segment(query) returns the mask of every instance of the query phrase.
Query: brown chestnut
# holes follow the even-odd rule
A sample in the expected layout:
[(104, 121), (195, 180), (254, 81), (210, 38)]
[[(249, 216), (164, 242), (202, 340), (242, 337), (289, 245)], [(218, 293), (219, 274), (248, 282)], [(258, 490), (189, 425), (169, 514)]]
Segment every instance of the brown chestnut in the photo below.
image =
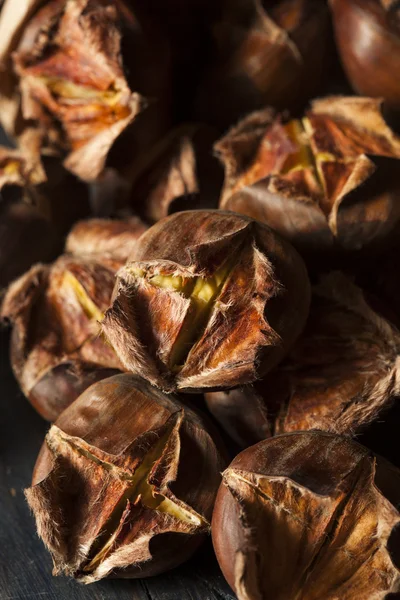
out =
[[(30, 0), (21, 12), (12, 0), (7, 0), (0, 16), (0, 37), (6, 39), (0, 47), (0, 55), (8, 85), (0, 86), (1, 100), (18, 105), (24, 121), (37, 123), (46, 133), (45, 147), (65, 158), (64, 166), (85, 181), (95, 180), (104, 169), (109, 153), (122, 133), (129, 138), (130, 153), (136, 145), (142, 150), (164, 132), (169, 116), (170, 61), (168, 43), (134, 13), (129, 2), (105, 0), (52, 0), (43, 4)], [(143, 96), (151, 97), (153, 104), (163, 96), (163, 102), (154, 109), (145, 110), (147, 103)], [(14, 68), (14, 81), (9, 71)], [(123, 163), (123, 152), (118, 163)]]
[(309, 317), (305, 328), (286, 358), (268, 376), (252, 385), (233, 390), (206, 394), (207, 405), (220, 424), (238, 444), (246, 447), (270, 436), (290, 431), (316, 429), (350, 435), (358, 433), (380, 417), (383, 410), (391, 406), (400, 392), (400, 335), (398, 329), (387, 319), (380, 303), (365, 293), (349, 279), (340, 273), (331, 273), (313, 288)]
[(166, 571), (185, 561), (199, 545), (210, 528), (210, 520), (223, 464), (220, 454), (201, 417), (170, 395), (166, 395), (139, 378), (125, 374), (108, 378), (93, 385), (65, 410), (48, 432), (34, 470), (32, 485), (25, 494), (36, 519), (38, 532), (52, 555), (54, 563), (53, 573), (73, 576), (83, 583), (91, 583), (105, 577), (145, 577)]
[(400, 205), (397, 201), (400, 190), (398, 174), (400, 154), (400, 138), (386, 123), (382, 115), (382, 102), (371, 98), (351, 97), (329, 97), (314, 101), (303, 119), (284, 122), (283, 116), (277, 116), (270, 109), (250, 115), (216, 144), (216, 148), (225, 166), (225, 185), (220, 204), (221, 208), (245, 214), (266, 223), (287, 238), (299, 249), (315, 257), (321, 251), (332, 252), (354, 251), (386, 245), (398, 230), (400, 217)]
[(201, 120), (225, 129), (250, 112), (268, 105), (281, 109), (298, 108), (316, 93), (323, 77), (329, 37), (329, 16), (326, 2), (318, 0), (224, 0), (221, 4), (220, 15), (211, 26), (214, 48), (210, 55), (209, 64), (200, 83), (195, 103), (196, 116)]
[(250, 115), (216, 144), (216, 148), (225, 166), (225, 185), (220, 204), (221, 208), (236, 211), (266, 223), (291, 241), (295, 246), (315, 259), (320, 251), (335, 253), (381, 247), (394, 238), (399, 227), (400, 206), (397, 200), (400, 189), (398, 170), (400, 155), (400, 138), (386, 123), (382, 115), (382, 101), (369, 98), (338, 97), (315, 100), (303, 119), (285, 122), (270, 109)]
[(185, 124), (173, 130), (147, 153), (143, 158), (141, 169), (135, 177), (131, 192), (131, 208), (149, 222), (155, 222), (172, 213), (186, 209), (217, 208), (223, 181), (223, 170), (218, 160), (212, 153), (213, 144), (218, 139), (218, 133), (213, 128), (200, 124)]
[(100, 219), (96, 218), (80, 221), (74, 225), (66, 239), (65, 247), (65, 251), (76, 256), (87, 257), (91, 257), (99, 262), (115, 261), (116, 263), (120, 262), (122, 266), (126, 261), (133, 251), (138, 240), (148, 226), (137, 217), (131, 217), (126, 219)]
[(110, 267), (92, 260), (66, 256), (62, 256), (52, 265), (36, 265), (9, 287), (2, 303), (1, 317), (11, 322), (13, 326), (10, 349), (11, 366), (24, 394), (43, 417), (52, 421), (85, 389), (95, 381), (124, 369), (111, 347), (99, 335), (100, 327), (99, 323), (110, 303), (116, 272)]
[(397, 597), (400, 590), (399, 533), (400, 471), (362, 446), (347, 438), (315, 431), (281, 435), (259, 443), (245, 450), (237, 456), (223, 474), (223, 481), (219, 490), (212, 521), (213, 544), (223, 573), (240, 600), (373, 600), (382, 600)]
[(308, 314), (310, 293), (307, 273), (303, 262), (294, 249), (266, 226), (241, 215), (215, 210), (199, 210), (176, 213), (158, 222), (142, 235), (129, 262), (118, 272), (113, 304), (102, 322), (102, 329), (125, 368), (145, 378), (165, 391), (193, 391), (226, 388), (252, 381), (272, 368), (285, 354), (301, 332)]
[(330, 0), (336, 40), (341, 59), (350, 82), (357, 93), (374, 97), (384, 98), (388, 105), (400, 111), (400, 83), (398, 75), (400, 68), (400, 5), (392, 0)]

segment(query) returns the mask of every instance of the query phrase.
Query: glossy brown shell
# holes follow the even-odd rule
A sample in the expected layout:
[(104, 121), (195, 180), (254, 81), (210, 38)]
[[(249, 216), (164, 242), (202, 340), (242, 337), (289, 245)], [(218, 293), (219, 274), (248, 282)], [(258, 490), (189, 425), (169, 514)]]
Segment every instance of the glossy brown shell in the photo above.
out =
[(223, 482), (218, 493), (212, 524), (213, 544), (223, 573), (240, 600), (287, 600), (292, 597), (304, 600), (349, 600), (370, 599), (384, 600), (400, 590), (398, 525), (400, 521), (399, 506), (400, 472), (388, 463), (375, 457), (365, 448), (347, 438), (311, 431), (278, 436), (251, 447), (239, 454), (223, 474)]
[(348, 78), (357, 93), (370, 96), (384, 98), (390, 106), (400, 109), (400, 82), (397, 75), (400, 70), (400, 13), (395, 14), (396, 6), (393, 12), (383, 7), (384, 3), (377, 0), (330, 0), (331, 9), (335, 31), (337, 46)]

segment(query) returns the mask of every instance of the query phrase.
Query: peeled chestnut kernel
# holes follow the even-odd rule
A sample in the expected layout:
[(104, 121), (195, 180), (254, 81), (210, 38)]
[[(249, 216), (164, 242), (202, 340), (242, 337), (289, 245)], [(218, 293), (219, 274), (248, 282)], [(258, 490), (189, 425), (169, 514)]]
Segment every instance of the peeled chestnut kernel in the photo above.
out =
[(298, 249), (316, 254), (316, 251), (353, 251), (385, 244), (399, 226), (400, 205), (397, 201), (400, 190), (398, 174), (400, 154), (400, 139), (385, 122), (381, 110), (382, 101), (368, 98), (352, 97), (330, 97), (314, 101), (303, 119), (285, 122), (268, 109), (249, 116), (217, 143), (216, 148), (225, 166), (225, 184), (220, 206), (250, 216), (268, 224), (292, 242)]
[(200, 416), (171, 396), (167, 396), (139, 378), (127, 374), (114, 376), (94, 384), (63, 412), (48, 433), (35, 467), (32, 484), (25, 494), (36, 519), (38, 533), (53, 556), (54, 574), (69, 574), (84, 583), (91, 583), (105, 577), (145, 577), (161, 573), (187, 560), (209, 531), (211, 514), (220, 481), (220, 471), (223, 465), (219, 452)]
[(223, 474), (223, 480), (218, 493), (212, 523), (213, 543), (223, 574), (240, 600), (332, 600), (343, 599), (384, 600), (400, 590), (399, 531), (400, 471), (362, 446), (347, 438), (315, 431), (282, 435), (259, 443), (240, 453)]
[(147, 227), (138, 217), (131, 217), (124, 220), (120, 219), (100, 219), (94, 218), (76, 223), (67, 237), (65, 247), (65, 251), (76, 256), (91, 257), (99, 262), (110, 261), (120, 262), (124, 264), (133, 251), (140, 236), (146, 231)]
[(85, 389), (95, 381), (124, 369), (112, 349), (100, 336), (100, 322), (110, 303), (116, 271), (94, 260), (63, 256), (50, 266), (36, 265), (9, 287), (2, 303), (0, 317), (11, 322), (13, 326), (10, 350), (11, 365), (22, 391), (39, 413), (52, 422)]
[(131, 192), (131, 203), (133, 210), (142, 215), (147, 221), (155, 222), (170, 214), (184, 209), (217, 208), (223, 180), (223, 171), (219, 162), (212, 154), (213, 145), (219, 135), (213, 128), (200, 124), (186, 124), (175, 129), (150, 150), (143, 159), (142, 167), (135, 179)]
[[(29, 0), (21, 11), (12, 0), (6, 0), (0, 19), (0, 59), (8, 77), (7, 86), (0, 84), (1, 101), (20, 105), (23, 120), (37, 123), (48, 135), (47, 145), (65, 158), (65, 167), (86, 181), (95, 180), (103, 170), (109, 152), (120, 135), (137, 126), (132, 124), (147, 106), (143, 96), (149, 96), (154, 104), (165, 91), (165, 106), (157, 106), (158, 115), (153, 114), (150, 122), (145, 118), (148, 136), (143, 136), (143, 119), (138, 128), (141, 146), (153, 142), (165, 127), (161, 122), (168, 111), (169, 63), (169, 51), (157, 35), (152, 36), (125, 0), (50, 0), (44, 4)], [(15, 76), (14, 86), (8, 71), (13, 68)]]
[(331, 273), (313, 288), (309, 317), (305, 329), (287, 356), (274, 371), (253, 385), (226, 392), (210, 393), (206, 395), (208, 407), (224, 429), (242, 446), (247, 446), (273, 435), (291, 431), (316, 429), (350, 435), (360, 431), (381, 416), (382, 411), (390, 406), (400, 392), (400, 332), (386, 317), (380, 304), (366, 294), (341, 273)]
[(252, 381), (269, 370), (283, 357), (302, 330), (308, 314), (310, 293), (307, 273), (303, 262), (291, 246), (267, 227), (243, 216), (221, 211), (201, 210), (176, 213), (160, 221), (142, 235), (129, 262), (118, 272), (113, 304), (102, 323), (102, 329), (126, 369), (144, 377), (153, 384), (168, 392), (176, 390), (192, 392), (200, 390), (227, 388)]
[(336, 40), (341, 59), (348, 78), (354, 89), (359, 93), (365, 95), (384, 98), (388, 105), (400, 110), (400, 82), (397, 75), (400, 70), (400, 6), (398, 2), (393, 0), (329, 0), (333, 19)]
[(326, 53), (329, 37), (329, 17), (326, 3), (319, 0), (251, 0), (244, 2), (237, 0), (225, 0), (220, 11), (220, 17), (212, 26), (214, 50), (210, 57), (210, 63), (200, 84), (196, 101), (196, 114), (201, 120), (212, 123), (223, 129), (231, 125), (248, 113), (268, 105), (281, 109), (299, 107), (316, 93), (324, 73)]

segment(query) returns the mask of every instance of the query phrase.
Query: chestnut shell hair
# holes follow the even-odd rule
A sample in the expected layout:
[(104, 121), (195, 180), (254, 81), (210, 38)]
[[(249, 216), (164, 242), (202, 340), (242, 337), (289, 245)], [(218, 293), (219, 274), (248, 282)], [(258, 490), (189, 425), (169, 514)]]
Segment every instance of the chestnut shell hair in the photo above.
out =
[(38, 533), (53, 556), (55, 574), (69, 574), (86, 584), (109, 576), (126, 577), (146, 577), (161, 573), (176, 566), (188, 558), (203, 540), (210, 527), (209, 523), (223, 465), (221, 456), (201, 417), (171, 395), (167, 396), (140, 378), (126, 374), (110, 377), (93, 385), (65, 410), (50, 430), (37, 460), (31, 487), (26, 490), (26, 497), (36, 519)]
[[(160, 221), (143, 234), (126, 266), (118, 272), (112, 307), (106, 313), (102, 329), (127, 370), (142, 376), (165, 391), (177, 390), (194, 392), (204, 389), (220, 389), (252, 381), (266, 373), (285, 355), (303, 328), (309, 311), (310, 288), (305, 266), (297, 252), (268, 227), (244, 216), (225, 211), (200, 210), (176, 213)], [(184, 292), (187, 285), (215, 286), (212, 299), (202, 314), (204, 318), (200, 328), (195, 326), (197, 305), (190, 292)], [(175, 365), (176, 347), (183, 349), (186, 354)], [(186, 337), (195, 333), (193, 340)]]
[(388, 319), (386, 306), (365, 292), (340, 272), (333, 272), (323, 278), (313, 288), (309, 317), (304, 330), (286, 357), (269, 375), (251, 385), (225, 391), (207, 393), (205, 397), (209, 410), (233, 439), (244, 448), (273, 435), (294, 431), (316, 429), (347, 435), (355, 435), (379, 418), (396, 400), (400, 392), (400, 334), (398, 328)]
[(224, 473), (213, 515), (212, 528), (213, 544), (223, 573), (240, 600), (286, 600), (296, 598), (303, 600), (368, 599), (384, 600), (400, 590), (399, 552), (400, 548), (399, 529), (400, 471), (350, 439), (316, 431), (280, 435), (255, 445), (239, 454)]

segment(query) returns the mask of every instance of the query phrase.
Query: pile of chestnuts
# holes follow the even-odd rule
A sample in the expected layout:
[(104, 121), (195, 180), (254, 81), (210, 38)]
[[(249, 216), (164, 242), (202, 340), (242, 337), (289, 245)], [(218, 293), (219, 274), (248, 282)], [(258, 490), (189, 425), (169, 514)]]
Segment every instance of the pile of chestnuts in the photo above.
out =
[(397, 426), (400, 385), (400, 272), (400, 2), (393, 0), (149, 0), (28, 0), (21, 11), (14, 0), (0, 2), (0, 123), (7, 145), (0, 147), (0, 320), (10, 331), (10, 364), (23, 395), (50, 425), (25, 494), (39, 534), (53, 558), (53, 575), (65, 574), (86, 585), (107, 578), (141, 578), (163, 573), (187, 561), (210, 533), (220, 569), (239, 600), (383, 600), (400, 596), (400, 452), (387, 453), (374, 431), (377, 423)]

